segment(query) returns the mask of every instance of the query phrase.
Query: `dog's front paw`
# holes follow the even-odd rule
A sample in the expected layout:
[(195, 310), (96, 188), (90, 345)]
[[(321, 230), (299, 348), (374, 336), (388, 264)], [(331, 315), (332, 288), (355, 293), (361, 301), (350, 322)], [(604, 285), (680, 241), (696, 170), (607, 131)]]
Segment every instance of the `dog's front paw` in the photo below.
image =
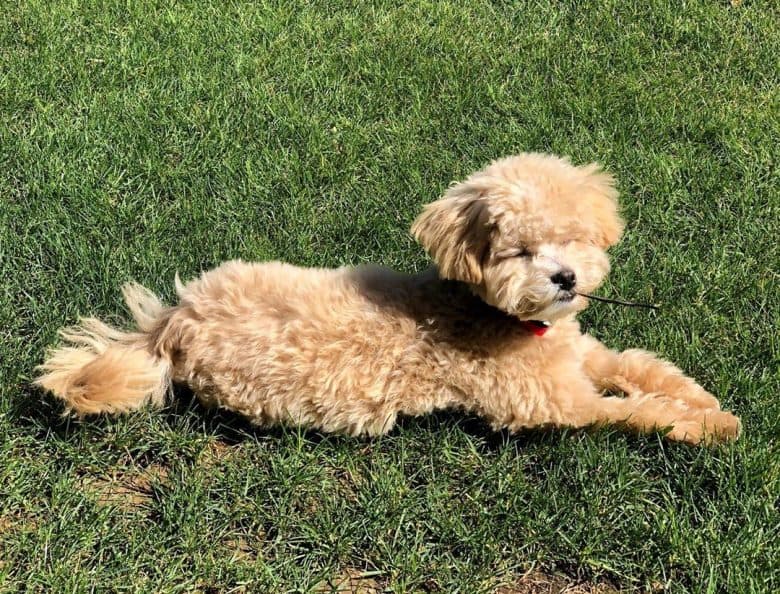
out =
[(742, 427), (740, 419), (732, 413), (726, 411), (722, 411), (718, 409), (705, 411), (705, 433), (708, 440), (711, 437), (713, 441), (722, 441), (720, 442), (734, 441), (739, 437)]
[(709, 409), (704, 411), (702, 415), (696, 415), (696, 417), (675, 422), (667, 436), (671, 439), (692, 444), (706, 443), (710, 444), (737, 440), (741, 432), (741, 422), (739, 418), (728, 412), (717, 409)]

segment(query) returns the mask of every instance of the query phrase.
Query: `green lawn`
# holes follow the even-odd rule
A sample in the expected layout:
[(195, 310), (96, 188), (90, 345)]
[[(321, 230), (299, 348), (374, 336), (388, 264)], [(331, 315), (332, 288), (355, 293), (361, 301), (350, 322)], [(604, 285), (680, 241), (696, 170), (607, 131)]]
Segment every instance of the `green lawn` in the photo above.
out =
[[(534, 592), (526, 573), (604, 590), (725, 593), (780, 592), (780, 293), (778, 283), (780, 220), (780, 10), (762, 1), (604, 1), (579, 9), (553, 2), (457, 2), (127, 1), (76, 2), (29, 0), (0, 7), (0, 591), (291, 592), (332, 591), (344, 576), (363, 574), (362, 587), (400, 592)], [(704, 450), (611, 431), (494, 434), (477, 421), (452, 414), (406, 420), (386, 438), (365, 440), (287, 430), (255, 430), (230, 415), (205, 411), (185, 392), (165, 411), (78, 423), (60, 418), (60, 406), (27, 385), (58, 328), (88, 313), (123, 323), (120, 284), (133, 278), (171, 299), (175, 271), (187, 278), (228, 258), (279, 259), (320, 267), (374, 261), (410, 271), (426, 266), (424, 255), (407, 234), (415, 214), (452, 182), (495, 158), (527, 149), (570, 155), (577, 162), (597, 160), (618, 177), (628, 227), (603, 294), (664, 303), (660, 313), (596, 304), (583, 317), (584, 326), (611, 346), (650, 348), (677, 362), (743, 418), (744, 436), (734, 445)]]

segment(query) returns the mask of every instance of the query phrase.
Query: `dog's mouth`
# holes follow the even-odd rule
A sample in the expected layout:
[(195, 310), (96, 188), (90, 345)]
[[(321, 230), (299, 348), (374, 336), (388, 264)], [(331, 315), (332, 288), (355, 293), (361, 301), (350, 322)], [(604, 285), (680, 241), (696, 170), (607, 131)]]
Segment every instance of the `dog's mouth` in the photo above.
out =
[(556, 296), (555, 301), (564, 303), (571, 302), (577, 295), (577, 293), (573, 291), (560, 291)]
[(533, 301), (520, 300), (512, 310), (513, 314), (522, 320), (553, 320), (567, 314), (572, 310), (573, 304), (578, 295), (574, 290), (559, 290), (553, 294), (548, 296), (545, 300), (537, 302)]

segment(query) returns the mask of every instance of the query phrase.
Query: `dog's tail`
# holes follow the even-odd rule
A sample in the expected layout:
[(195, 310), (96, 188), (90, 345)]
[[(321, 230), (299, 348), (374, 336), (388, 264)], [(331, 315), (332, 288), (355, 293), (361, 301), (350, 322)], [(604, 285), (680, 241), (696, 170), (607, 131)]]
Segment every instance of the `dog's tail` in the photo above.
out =
[(119, 413), (137, 409), (148, 403), (159, 407), (163, 404), (170, 387), (171, 362), (152, 352), (151, 334), (167, 311), (155, 295), (140, 285), (131, 282), (123, 287), (124, 299), (139, 329), (134, 332), (121, 332), (94, 318), (82, 319), (78, 326), (60, 331), (66, 344), (49, 352), (47, 359), (38, 369), (43, 373), (33, 382), (65, 401), (66, 411), (81, 415), (105, 413)]

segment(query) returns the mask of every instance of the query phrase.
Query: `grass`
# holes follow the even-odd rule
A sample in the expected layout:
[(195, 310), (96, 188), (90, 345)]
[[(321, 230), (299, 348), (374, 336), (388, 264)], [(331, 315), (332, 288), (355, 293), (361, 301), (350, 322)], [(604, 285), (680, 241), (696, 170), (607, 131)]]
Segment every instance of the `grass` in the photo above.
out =
[[(0, 11), (0, 591), (299, 592), (335, 590), (342, 576), (361, 574), (364, 587), (404, 592), (521, 592), (526, 571), (627, 591), (766, 593), (780, 591), (780, 360), (779, 225), (780, 37), (778, 10), (763, 2), (604, 2), (586, 5), (541, 2), (213, 2), (26, 1)], [(86, 313), (123, 320), (119, 285), (134, 278), (170, 299), (175, 271), (187, 278), (228, 258), (283, 259), (304, 265), (331, 266), (373, 261), (412, 271), (426, 263), (406, 231), (416, 212), (451, 182), (498, 156), (538, 149), (601, 162), (618, 176), (628, 228), (624, 241), (613, 251), (614, 271), (602, 293), (665, 303), (660, 314), (595, 305), (583, 317), (584, 326), (613, 347), (647, 347), (679, 363), (743, 418), (745, 436), (733, 446), (692, 448), (612, 431), (494, 434), (473, 419), (447, 414), (405, 421), (389, 436), (371, 441), (282, 430), (257, 431), (226, 414), (206, 412), (185, 393), (166, 411), (79, 423), (61, 420), (59, 406), (27, 385), (59, 327)]]

